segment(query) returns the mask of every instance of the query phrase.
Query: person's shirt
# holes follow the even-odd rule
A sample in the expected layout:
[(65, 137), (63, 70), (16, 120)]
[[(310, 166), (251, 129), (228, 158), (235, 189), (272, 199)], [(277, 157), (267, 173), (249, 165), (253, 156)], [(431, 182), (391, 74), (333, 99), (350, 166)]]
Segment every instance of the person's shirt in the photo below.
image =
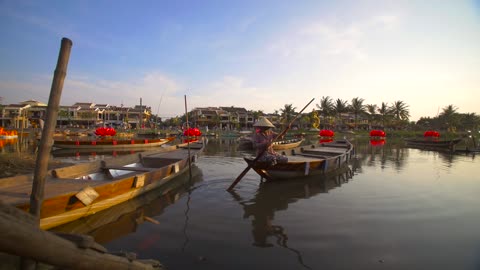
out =
[(269, 129), (266, 130), (262, 132), (262, 130), (257, 130), (254, 135), (254, 141), (256, 148), (257, 152), (257, 156), (268, 147), (267, 151), (265, 152), (272, 154), (276, 153), (273, 149), (273, 148), (271, 143), (276, 136), (276, 133), (275, 133)]

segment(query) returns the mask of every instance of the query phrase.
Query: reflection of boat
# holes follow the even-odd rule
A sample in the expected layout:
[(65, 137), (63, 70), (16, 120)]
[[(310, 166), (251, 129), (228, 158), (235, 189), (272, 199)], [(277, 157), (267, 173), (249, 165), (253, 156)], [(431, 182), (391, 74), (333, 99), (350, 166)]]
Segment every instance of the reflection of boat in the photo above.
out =
[(298, 262), (304, 267), (310, 269), (303, 260), (301, 252), (288, 245), (288, 237), (287, 232), (283, 226), (275, 224), (275, 212), (287, 210), (290, 205), (298, 201), (310, 198), (322, 193), (327, 193), (331, 190), (337, 188), (350, 181), (353, 176), (353, 172), (348, 166), (344, 166), (341, 170), (333, 174), (328, 174), (324, 176), (307, 177), (293, 181), (280, 181), (261, 184), (254, 198), (247, 200), (242, 199), (238, 193), (230, 191), (235, 200), (239, 202), (243, 207), (244, 213), (243, 217), (251, 219), (253, 241), (252, 245), (263, 248), (273, 247), (275, 243), (281, 247), (285, 248), (293, 252), (297, 257)]
[(146, 221), (155, 222), (152, 218), (161, 214), (166, 207), (173, 204), (180, 198), (182, 194), (186, 193), (194, 183), (202, 180), (201, 170), (193, 164), (192, 169), (192, 179), (187, 173), (181, 176), (159, 188), (143, 195), (90, 216), (82, 218), (76, 221), (53, 228), (51, 231), (80, 234), (86, 234), (94, 237), (96, 242), (103, 244), (135, 231), (139, 225)]
[(404, 139), (405, 143), (409, 146), (418, 148), (433, 149), (441, 149), (453, 151), (455, 147), (455, 145), (459, 143), (462, 139), (458, 138), (450, 140), (442, 140), (429, 138), (426, 138), (422, 139)]
[(53, 148), (70, 149), (96, 149), (100, 150), (111, 149), (125, 149), (138, 148), (155, 147), (160, 146), (169, 142), (175, 138), (166, 138), (164, 139), (139, 139), (117, 140), (113, 139), (97, 140), (54, 140)]
[(280, 163), (272, 164), (269, 162), (262, 162), (258, 161), (253, 163), (254, 157), (247, 157), (243, 159), (262, 177), (268, 180), (272, 180), (286, 178), (295, 178), (313, 175), (318, 175), (337, 170), (350, 159), (353, 150), (353, 146), (348, 140), (340, 140), (328, 143), (315, 144), (302, 146), (288, 150), (281, 151), (281, 155), (285, 155), (289, 158), (287, 163)]
[[(203, 143), (193, 143), (188, 146), (182, 145), (159, 151), (146, 152), (139, 155), (129, 155), (124, 157), (54, 169), (51, 173), (52, 177), (46, 180), (41, 214), (40, 226), (44, 229), (51, 228), (103, 210), (133, 198), (161, 186), (177, 176), (188, 170), (190, 164), (203, 149)], [(14, 205), (21, 209), (28, 210), (30, 205), (30, 195), (32, 182), (27, 180), (23, 182), (13, 179), (2, 186), (0, 190), (0, 199), (9, 204)]]

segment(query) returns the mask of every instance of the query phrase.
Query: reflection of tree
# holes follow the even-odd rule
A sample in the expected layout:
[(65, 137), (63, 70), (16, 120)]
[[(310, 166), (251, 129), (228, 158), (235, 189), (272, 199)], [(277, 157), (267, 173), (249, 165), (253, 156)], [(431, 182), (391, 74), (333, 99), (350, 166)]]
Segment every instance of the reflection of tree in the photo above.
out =
[(407, 160), (408, 154), (409, 149), (404, 147), (400, 141), (401, 140), (389, 139), (384, 145), (378, 146), (370, 144), (369, 140), (356, 139), (355, 148), (356, 157), (359, 163), (359, 165), (363, 165), (371, 167), (380, 165), (382, 169), (388, 167), (393, 167), (398, 170), (401, 170), (405, 165), (405, 161)]
[[(289, 205), (301, 199), (307, 199), (321, 193), (326, 193), (330, 190), (348, 182), (353, 175), (353, 171), (347, 165), (340, 173), (329, 175), (322, 177), (311, 177), (303, 179), (296, 179), (292, 181), (283, 181), (261, 184), (255, 197), (247, 201), (243, 200), (238, 194), (233, 191), (231, 193), (235, 200), (241, 204), (244, 210), (243, 218), (251, 218), (253, 245), (259, 247), (264, 248), (273, 247), (275, 242), (279, 246), (287, 249), (296, 254), (298, 262), (305, 268), (310, 269), (304, 262), (300, 251), (288, 246), (288, 234), (283, 226), (274, 224), (275, 216), (276, 212), (288, 209)], [(269, 241), (269, 237), (276, 239), (273, 243)]]

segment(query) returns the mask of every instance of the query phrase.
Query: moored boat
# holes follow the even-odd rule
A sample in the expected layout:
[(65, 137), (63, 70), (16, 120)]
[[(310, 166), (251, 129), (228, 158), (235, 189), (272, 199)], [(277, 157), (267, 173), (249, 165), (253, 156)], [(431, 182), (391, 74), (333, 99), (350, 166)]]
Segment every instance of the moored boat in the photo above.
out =
[[(304, 140), (303, 138), (292, 138), (294, 139), (276, 141), (272, 143), (272, 146), (274, 150), (282, 150), (291, 149), (300, 146)], [(255, 145), (251, 136), (243, 136), (237, 139), (237, 140), (241, 149), (254, 149)]]
[[(130, 155), (122, 157), (71, 166), (52, 170), (46, 180), (40, 219), (40, 228), (47, 229), (58, 226), (95, 213), (131, 199), (159, 187), (188, 170), (190, 164), (194, 162), (203, 149), (203, 143), (190, 143), (162, 148), (161, 150), (144, 152), (140, 154)], [(3, 179), (0, 183), (0, 200), (6, 203), (27, 211), (30, 207), (30, 194), (32, 187), (32, 177), (25, 177), (21, 178)]]
[(258, 162), (253, 163), (254, 157), (244, 157), (245, 161), (262, 177), (268, 180), (274, 180), (305, 177), (311, 175), (319, 175), (335, 171), (340, 168), (348, 162), (353, 154), (354, 148), (352, 144), (346, 140), (339, 140), (327, 143), (323, 143), (301, 146), (291, 149), (279, 152), (288, 157), (288, 162), (272, 164), (265, 162)]
[(299, 138), (293, 138), (295, 139), (277, 141), (272, 143), (272, 146), (274, 150), (285, 150), (294, 148), (300, 146), (304, 140), (305, 139)]
[(462, 138), (458, 138), (449, 140), (445, 140), (428, 138), (422, 138), (416, 139), (412, 138), (410, 139), (404, 139), (405, 142), (407, 146), (409, 146), (419, 148), (430, 149), (447, 150), (454, 151), (455, 149), (455, 145), (462, 141)]
[(89, 140), (54, 140), (53, 147), (61, 149), (95, 149), (99, 150), (116, 149), (123, 149), (142, 148), (155, 147), (160, 146), (169, 142), (175, 138), (173, 136), (172, 138), (152, 139), (125, 139), (121, 140), (111, 139)]

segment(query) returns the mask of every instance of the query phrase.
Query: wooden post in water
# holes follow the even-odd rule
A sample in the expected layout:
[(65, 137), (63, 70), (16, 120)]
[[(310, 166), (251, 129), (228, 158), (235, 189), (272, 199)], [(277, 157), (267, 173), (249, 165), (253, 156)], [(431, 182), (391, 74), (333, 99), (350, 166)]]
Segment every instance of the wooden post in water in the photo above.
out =
[(63, 38), (61, 42), (61, 46), (57, 63), (53, 79), (49, 98), (44, 127), (42, 131), (41, 139), (36, 160), (36, 164), (34, 172), (32, 191), (30, 198), (30, 213), (36, 217), (37, 223), (39, 226), (40, 218), (40, 212), (44, 197), (44, 193), (45, 179), (47, 174), (48, 168), (49, 157), (52, 145), (53, 136), (56, 124), (58, 113), (60, 100), (69, 59), (72, 45), (72, 41), (67, 38)]
[[(190, 181), (192, 177), (191, 166), (190, 148), (189, 136), (187, 138), (188, 159), (189, 173)], [(184, 95), (185, 106), (186, 122), (187, 126), (186, 124), (187, 132), (189, 128), (188, 116), (187, 103), (186, 95)]]

